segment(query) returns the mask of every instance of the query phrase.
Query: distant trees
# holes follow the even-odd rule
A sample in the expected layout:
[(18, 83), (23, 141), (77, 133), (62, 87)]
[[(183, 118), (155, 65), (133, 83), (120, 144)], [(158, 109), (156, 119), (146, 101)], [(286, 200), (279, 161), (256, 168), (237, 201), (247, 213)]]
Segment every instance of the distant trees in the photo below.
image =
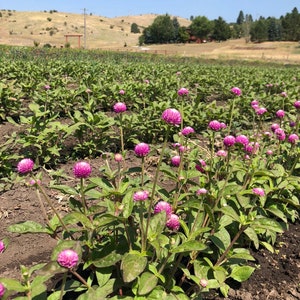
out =
[(136, 23), (132, 23), (131, 26), (131, 33), (140, 33), (140, 30), (137, 24)]
[[(187, 27), (181, 26), (177, 18), (172, 18), (167, 14), (156, 17), (151, 25), (144, 29), (139, 39), (139, 44), (164, 43), (172, 43), (177, 42), (184, 43), (191, 40), (191, 37), (201, 40), (211, 40), (224, 41), (231, 38), (245, 38), (247, 43), (249, 41), (255, 42), (272, 41), (300, 41), (300, 15), (297, 8), (293, 8), (292, 12), (280, 17), (280, 20), (273, 17), (264, 17), (254, 20), (251, 14), (245, 14), (241, 10), (235, 23), (228, 23), (221, 17), (212, 21), (204, 16), (190, 16), (191, 25)], [(137, 24), (134, 29), (132, 23), (132, 31), (138, 28)]]

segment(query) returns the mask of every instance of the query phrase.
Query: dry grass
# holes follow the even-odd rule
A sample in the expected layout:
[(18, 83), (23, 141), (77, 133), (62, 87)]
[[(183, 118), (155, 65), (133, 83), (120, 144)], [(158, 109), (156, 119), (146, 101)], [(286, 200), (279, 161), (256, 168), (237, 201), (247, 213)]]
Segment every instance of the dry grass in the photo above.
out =
[[(157, 15), (153, 14), (109, 18), (86, 14), (86, 45), (88, 49), (109, 49), (113, 50), (156, 53), (168, 55), (187, 56), (192, 56), (216, 59), (235, 59), (258, 60), (287, 63), (291, 64), (300, 62), (300, 50), (299, 43), (287, 42), (268, 42), (260, 44), (245, 43), (244, 39), (236, 40), (232, 40), (220, 43), (192, 44), (184, 44), (153, 45), (142, 47), (138, 47), (138, 39), (141, 34), (134, 34), (130, 32), (132, 23), (136, 23), (139, 27), (141, 31), (146, 27), (152, 24)], [(84, 34), (84, 19), (83, 14), (74, 14), (59, 12), (20, 12), (1, 10), (2, 16), (0, 19), (1, 24), (0, 29), (0, 44), (31, 46), (36, 42), (40, 44), (40, 47), (47, 43), (57, 47), (63, 47), (65, 44), (65, 34)], [(187, 26), (191, 23), (189, 20), (177, 17), (181, 26)], [(69, 41), (74, 48), (78, 46), (77, 38), (69, 38)], [(83, 37), (81, 39), (81, 46), (85, 45)], [(124, 43), (128, 45), (124, 49)]]

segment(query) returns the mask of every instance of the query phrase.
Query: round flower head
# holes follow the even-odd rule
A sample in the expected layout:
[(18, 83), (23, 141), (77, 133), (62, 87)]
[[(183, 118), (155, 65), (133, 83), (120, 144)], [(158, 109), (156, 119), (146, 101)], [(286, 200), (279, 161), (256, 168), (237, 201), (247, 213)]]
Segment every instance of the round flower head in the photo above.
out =
[(235, 143), (235, 137), (231, 135), (229, 135), (225, 137), (223, 141), (223, 142), (226, 147), (230, 147), (234, 145)]
[(295, 127), (296, 125), (297, 124), (293, 121), (290, 121), (289, 124), (290, 127)]
[(134, 149), (135, 154), (140, 157), (144, 157), (144, 156), (148, 155), (149, 151), (150, 153), (150, 148), (148, 144), (142, 142), (142, 143), (137, 144)]
[(300, 109), (300, 100), (296, 100), (294, 103), (294, 107), (297, 109)]
[(5, 245), (3, 241), (1, 239), (0, 242), (0, 253), (3, 253), (5, 250)]
[(114, 156), (114, 159), (116, 162), (120, 162), (124, 159), (123, 158), (122, 154), (118, 153), (117, 152)]
[(68, 249), (61, 251), (58, 255), (57, 261), (60, 266), (67, 268), (72, 268), (76, 266), (79, 260), (78, 254), (73, 250), (71, 249)]
[(25, 174), (32, 171), (34, 164), (34, 163), (31, 159), (27, 158), (22, 159), (18, 164), (17, 167), (18, 172), (22, 174)]
[(181, 124), (181, 115), (179, 111), (173, 108), (167, 108), (162, 114), (162, 118), (166, 123), (174, 125), (178, 125)]
[(163, 211), (165, 211), (165, 212), (167, 216), (171, 215), (172, 211), (172, 207), (171, 206), (168, 202), (164, 201), (162, 201), (158, 202), (155, 206), (154, 211), (155, 214), (159, 213)]
[(180, 164), (180, 156), (177, 155), (171, 158), (171, 164), (174, 166), (178, 167)]
[(269, 157), (270, 156), (273, 154), (273, 151), (269, 149), (269, 150), (266, 151), (266, 153)]
[(283, 97), (287, 97), (287, 93), (286, 92), (282, 92), (279, 94)]
[(200, 159), (199, 162), (201, 164), (196, 164), (195, 168), (202, 173), (206, 172), (205, 171), (204, 167), (205, 168), (207, 164), (206, 163), (203, 159)]
[(1, 282), (0, 284), (0, 297), (1, 297), (5, 294), (5, 290), (6, 290), (3, 284)]
[(274, 122), (271, 126), (271, 130), (274, 132), (276, 132), (274, 131), (280, 127), (279, 124), (275, 123)]
[(184, 96), (189, 94), (189, 93), (188, 89), (184, 88), (180, 88), (177, 93), (178, 93), (179, 96)]
[(220, 122), (216, 120), (212, 120), (214, 121), (210, 121), (208, 125), (208, 127), (214, 131), (218, 131), (222, 129), (222, 126)]
[(221, 128), (222, 129), (228, 128), (227, 127), (227, 126), (224, 122), (220, 122)]
[(216, 154), (218, 157), (226, 157), (227, 155), (227, 151), (220, 149), (222, 150), (218, 150)]
[(238, 143), (244, 145), (244, 146), (248, 144), (249, 142), (248, 138), (244, 135), (238, 135), (236, 138), (236, 143)]
[(253, 108), (257, 107), (256, 108), (260, 105), (259, 104), (258, 100), (253, 100), (251, 103), (251, 107)]
[(182, 135), (186, 136), (195, 132), (195, 131), (192, 127), (188, 126), (184, 128), (181, 130)]
[(204, 288), (208, 285), (208, 281), (206, 279), (202, 278), (200, 281), (200, 285)]
[(241, 89), (237, 87), (234, 87), (231, 89), (232, 93), (233, 93), (238, 96), (240, 96), (242, 92), (241, 93)]
[(166, 223), (166, 226), (170, 229), (176, 231), (180, 228), (180, 224), (179, 217), (175, 214), (171, 214), (168, 219)]
[(207, 193), (207, 190), (205, 188), (201, 188), (197, 190), (196, 193), (198, 195), (202, 195)]
[(146, 190), (141, 190), (143, 191), (138, 191), (134, 193), (133, 197), (134, 201), (143, 201), (147, 200), (149, 196), (149, 192)]
[(256, 110), (256, 114), (258, 115), (262, 115), (267, 112), (267, 109), (263, 107), (258, 108)]
[(127, 109), (126, 104), (122, 102), (116, 102), (118, 103), (114, 104), (113, 108), (114, 112), (119, 113), (125, 112)]
[(285, 140), (286, 136), (286, 135), (283, 129), (281, 128), (277, 128), (274, 132), (276, 135), (277, 139), (281, 141)]
[(259, 196), (265, 196), (265, 193), (263, 189), (261, 188), (253, 188), (252, 191), (253, 193)]
[(50, 89), (50, 85), (44, 85), (44, 88), (46, 91)]
[(90, 176), (92, 169), (89, 163), (85, 162), (86, 161), (81, 161), (76, 163), (73, 169), (73, 173), (76, 178), (86, 178)]
[(41, 180), (40, 179), (36, 179), (35, 181), (35, 179), (31, 179), (28, 184), (32, 186), (39, 185), (41, 185)]
[(279, 110), (276, 112), (276, 116), (279, 118), (283, 118), (285, 116), (285, 112), (283, 110)]
[(124, 95), (125, 93), (125, 92), (122, 88), (119, 92), (119, 94)]
[(257, 142), (253, 143), (255, 142), (252, 142), (248, 144), (244, 147), (244, 149), (247, 153), (251, 153), (253, 154), (257, 152), (259, 148), (259, 143)]
[(288, 141), (289, 143), (294, 144), (299, 140), (299, 136), (296, 134), (291, 134), (290, 136), (289, 134)]

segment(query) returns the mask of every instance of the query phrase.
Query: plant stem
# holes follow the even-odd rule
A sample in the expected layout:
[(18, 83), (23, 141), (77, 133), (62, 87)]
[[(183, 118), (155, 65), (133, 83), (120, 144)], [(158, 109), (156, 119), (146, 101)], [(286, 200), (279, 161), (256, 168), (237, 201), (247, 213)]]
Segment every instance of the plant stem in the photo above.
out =
[(215, 265), (215, 266), (219, 266), (223, 261), (226, 257), (228, 253), (233, 246), (234, 244), (238, 239), (243, 232), (247, 229), (248, 225), (242, 225), (241, 227), (235, 236), (232, 240), (230, 244), (223, 253), (218, 260)]
[(66, 282), (67, 276), (67, 272), (65, 272), (63, 278), (63, 280), (61, 288), (60, 296), (59, 300), (63, 300), (64, 290)]
[[(159, 174), (160, 168), (162, 161), (164, 153), (166, 147), (169, 134), (170, 130), (170, 128), (168, 125), (165, 138), (161, 152), (156, 170), (153, 184), (150, 198), (149, 205), (147, 213), (147, 219), (145, 233), (145, 241), (146, 239), (147, 241), (147, 236), (150, 222), (151, 214), (152, 207), (154, 202), (154, 197), (157, 183)], [(147, 250), (146, 249), (146, 240), (145, 242), (145, 245), (143, 245), (142, 250), (143, 251)]]
[(69, 270), (73, 275), (79, 279), (81, 283), (83, 283), (89, 290), (91, 287), (81, 275), (75, 271), (74, 271), (70, 269)]

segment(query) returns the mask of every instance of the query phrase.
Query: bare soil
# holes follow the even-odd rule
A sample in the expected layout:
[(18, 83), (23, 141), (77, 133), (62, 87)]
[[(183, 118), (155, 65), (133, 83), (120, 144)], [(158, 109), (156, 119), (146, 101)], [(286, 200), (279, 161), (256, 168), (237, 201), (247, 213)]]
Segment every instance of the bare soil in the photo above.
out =
[[(236, 300), (293, 300), (300, 299), (300, 250), (299, 246), (300, 232), (300, 224), (298, 220), (295, 224), (290, 224), (288, 230), (279, 237), (275, 246), (276, 252), (272, 253), (264, 249), (256, 251), (252, 250), (252, 254), (256, 260), (253, 264), (257, 269), (248, 281), (241, 284), (234, 282), (230, 282), (231, 288), (227, 299)], [(29, 267), (39, 263), (49, 261), (52, 250), (57, 242), (46, 235), (36, 234), (29, 234), (23, 235), (11, 233), (7, 231), (8, 226), (15, 223), (30, 220), (43, 223), (43, 220), (37, 196), (34, 189), (22, 183), (15, 185), (8, 190), (0, 192), (0, 239), (9, 238), (9, 247), (4, 253), (0, 254), (0, 277), (20, 278), (20, 264)], [(67, 200), (59, 193), (48, 190), (49, 196), (52, 200), (55, 207), (63, 213), (67, 208)], [(98, 170), (104, 163), (103, 158), (99, 157), (91, 160), (94, 176), (98, 175)], [(135, 158), (133, 153), (129, 151), (126, 160), (127, 166), (138, 166), (140, 161)], [(205, 300), (220, 300), (225, 299), (214, 290), (205, 296)], [(59, 167), (64, 169), (66, 174), (71, 175), (74, 162), (70, 161), (68, 163)], [(0, 136), (4, 136), (7, 132), (9, 124), (2, 124), (0, 127)], [(50, 179), (47, 172), (44, 172), (43, 181), (45, 188)], [(150, 161), (148, 168), (148, 172), (154, 171)]]

